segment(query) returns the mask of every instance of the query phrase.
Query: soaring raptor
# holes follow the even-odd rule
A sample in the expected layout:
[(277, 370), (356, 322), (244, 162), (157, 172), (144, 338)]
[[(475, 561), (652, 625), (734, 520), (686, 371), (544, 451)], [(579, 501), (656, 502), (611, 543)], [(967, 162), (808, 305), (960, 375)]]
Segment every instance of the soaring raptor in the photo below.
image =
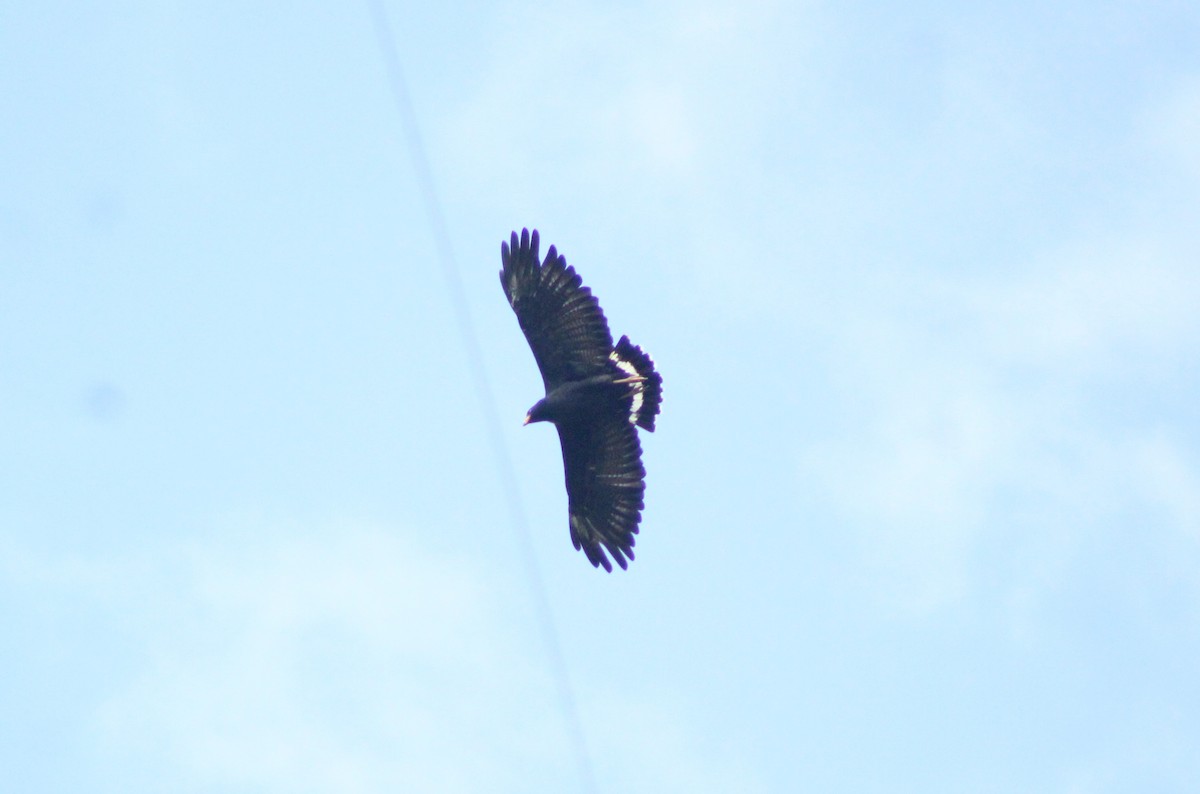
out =
[(502, 245), (501, 284), (531, 348), (543, 378), (546, 396), (530, 408), (524, 423), (547, 421), (554, 423), (560, 436), (569, 506), (569, 528), (574, 548), (583, 550), (592, 565), (613, 571), (605, 549), (623, 570), (634, 557), (633, 548), (644, 502), (645, 482), (637, 426), (653, 432), (662, 397), (662, 380), (649, 356), (623, 335), (614, 347), (608, 324), (596, 298), (552, 245), (544, 261), (539, 262), (539, 235), (524, 229)]

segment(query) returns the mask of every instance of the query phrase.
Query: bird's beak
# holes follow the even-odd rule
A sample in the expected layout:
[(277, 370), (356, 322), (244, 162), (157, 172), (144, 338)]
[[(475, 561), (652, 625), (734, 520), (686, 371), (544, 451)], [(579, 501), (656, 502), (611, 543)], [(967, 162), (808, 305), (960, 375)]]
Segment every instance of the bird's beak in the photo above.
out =
[(531, 415), (527, 414), (524, 420), (523, 425), (528, 425), (531, 421)]

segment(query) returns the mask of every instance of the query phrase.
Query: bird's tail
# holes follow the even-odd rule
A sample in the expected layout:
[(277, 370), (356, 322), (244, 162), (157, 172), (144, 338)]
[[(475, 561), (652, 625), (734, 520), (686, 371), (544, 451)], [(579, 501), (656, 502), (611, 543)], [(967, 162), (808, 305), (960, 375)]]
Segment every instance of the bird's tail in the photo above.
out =
[(610, 357), (625, 374), (640, 379), (631, 383), (633, 396), (630, 419), (632, 423), (649, 431), (653, 432), (655, 428), (655, 419), (659, 412), (662, 399), (662, 378), (656, 370), (652, 359), (639, 347), (631, 343), (627, 336), (622, 336), (618, 342)]

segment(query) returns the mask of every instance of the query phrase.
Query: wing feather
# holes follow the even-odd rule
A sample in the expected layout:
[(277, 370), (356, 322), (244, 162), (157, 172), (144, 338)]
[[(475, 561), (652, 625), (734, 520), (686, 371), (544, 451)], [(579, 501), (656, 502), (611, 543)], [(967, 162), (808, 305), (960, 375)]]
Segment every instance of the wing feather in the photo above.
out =
[(534, 355), (548, 393), (564, 382), (583, 379), (603, 371), (613, 345), (607, 322), (597, 300), (575, 271), (551, 245), (544, 262), (538, 264), (539, 232), (523, 229), (520, 238), (513, 231), (510, 243), (502, 243), (502, 260), (501, 283)]
[(585, 421), (558, 424), (558, 430), (562, 447), (569, 506), (569, 519), (572, 541), (576, 549), (582, 549), (590, 562), (611, 572), (612, 566), (605, 554), (605, 548), (623, 570), (634, 557), (633, 548), (644, 505), (645, 475), (636, 428), (628, 421), (626, 408), (616, 404), (615, 410), (594, 415)]

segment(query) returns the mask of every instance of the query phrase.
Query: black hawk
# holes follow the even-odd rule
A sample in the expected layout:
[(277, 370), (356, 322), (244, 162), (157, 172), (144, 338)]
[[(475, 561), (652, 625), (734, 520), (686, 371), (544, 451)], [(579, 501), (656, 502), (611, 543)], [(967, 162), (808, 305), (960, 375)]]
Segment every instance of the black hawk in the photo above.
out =
[(605, 549), (623, 570), (634, 557), (633, 548), (644, 502), (645, 476), (637, 427), (653, 432), (662, 397), (662, 380), (649, 356), (623, 336), (615, 346), (603, 312), (591, 291), (552, 245), (544, 261), (539, 262), (539, 235), (523, 228), (520, 237), (513, 231), (510, 243), (502, 243), (501, 283), (529, 344), (543, 378), (546, 396), (530, 408), (524, 423), (547, 421), (554, 423), (560, 437), (568, 498), (570, 536), (576, 549), (582, 549), (592, 565), (613, 571)]

